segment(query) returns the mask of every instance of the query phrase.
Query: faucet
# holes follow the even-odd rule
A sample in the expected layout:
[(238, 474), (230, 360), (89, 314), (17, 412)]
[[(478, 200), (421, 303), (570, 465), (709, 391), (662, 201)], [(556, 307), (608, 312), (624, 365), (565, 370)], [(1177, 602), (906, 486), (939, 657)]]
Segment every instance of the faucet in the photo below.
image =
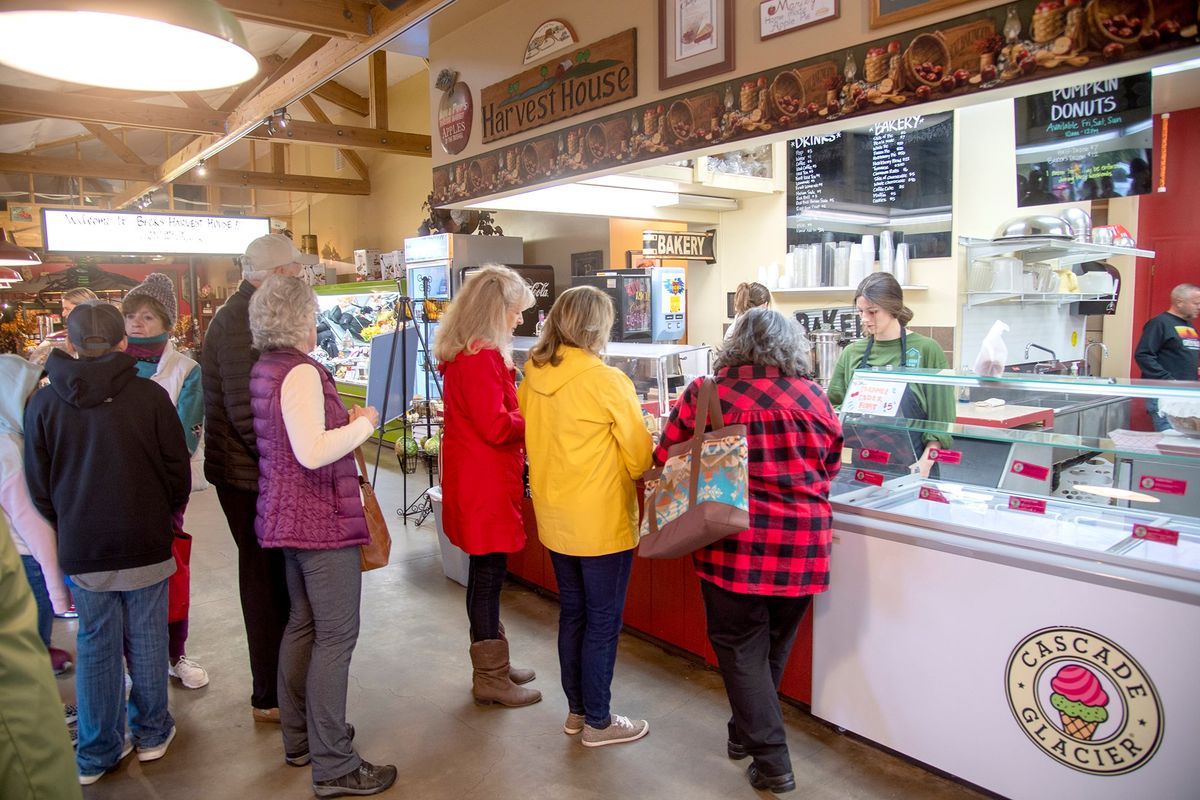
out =
[(1093, 346), (1099, 346), (1101, 349), (1101, 361), (1109, 356), (1109, 348), (1102, 341), (1096, 340), (1088, 342), (1085, 348), (1085, 357), (1084, 361), (1085, 367), (1089, 376), (1091, 375), (1090, 366), (1090, 352)]
[[(1035, 348), (1050, 354), (1051, 358), (1050, 364), (1046, 365), (1049, 369), (1040, 370), (1043, 373), (1057, 367), (1058, 361), (1056, 353), (1052, 350), (1046, 347), (1030, 342), (1025, 346), (1024, 357), (1027, 362), (1029, 360), (1031, 348)], [(1035, 373), (1039, 372), (1039, 368), (1045, 364), (1045, 362), (1040, 362), (1034, 366)]]

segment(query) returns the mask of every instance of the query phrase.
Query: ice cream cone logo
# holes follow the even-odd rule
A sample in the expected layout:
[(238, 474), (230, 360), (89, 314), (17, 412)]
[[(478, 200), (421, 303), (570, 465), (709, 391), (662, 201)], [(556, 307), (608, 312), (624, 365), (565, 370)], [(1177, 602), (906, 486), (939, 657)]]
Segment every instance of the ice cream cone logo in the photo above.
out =
[(1071, 664), (1061, 668), (1050, 683), (1054, 691), (1050, 699), (1051, 703), (1059, 712), (1063, 729), (1069, 736), (1082, 741), (1091, 740), (1099, 724), (1107, 721), (1109, 698), (1096, 675), (1086, 667)]
[(1048, 756), (1065, 767), (1099, 776), (1122, 775), (1138, 769), (1155, 755), (1163, 737), (1163, 708), (1156, 687), (1138, 661), (1118, 644), (1099, 634), (1082, 628), (1056, 627), (1034, 631), (1019, 642), (1010, 655), (1007, 666), (1007, 695), (1014, 718), (1031, 742)]
[(1149, 490), (1154, 488), (1155, 483), (1153, 478), (1148, 476), (1143, 476), (1140, 482), (1141, 488)]

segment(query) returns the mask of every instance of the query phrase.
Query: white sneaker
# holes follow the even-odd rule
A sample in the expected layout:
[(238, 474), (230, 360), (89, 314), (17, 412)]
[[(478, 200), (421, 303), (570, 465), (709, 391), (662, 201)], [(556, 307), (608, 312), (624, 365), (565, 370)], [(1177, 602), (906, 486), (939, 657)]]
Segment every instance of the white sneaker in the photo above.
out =
[(157, 746), (149, 748), (138, 748), (137, 755), (138, 760), (142, 762), (158, 760), (164, 756), (169, 746), (175, 737), (177, 728), (173, 726), (165, 740)]
[(185, 688), (196, 689), (206, 686), (209, 682), (209, 676), (205, 669), (197, 663), (185, 656), (181, 656), (175, 664), (169, 667), (169, 675), (179, 679)]
[(134, 746), (128, 734), (124, 741), (123, 748), (117, 763), (104, 772), (96, 774), (79, 774), (79, 783), (84, 786), (91, 785), (95, 783), (109, 771), (116, 769), (119, 765), (120, 761), (127, 757), (133, 750)]

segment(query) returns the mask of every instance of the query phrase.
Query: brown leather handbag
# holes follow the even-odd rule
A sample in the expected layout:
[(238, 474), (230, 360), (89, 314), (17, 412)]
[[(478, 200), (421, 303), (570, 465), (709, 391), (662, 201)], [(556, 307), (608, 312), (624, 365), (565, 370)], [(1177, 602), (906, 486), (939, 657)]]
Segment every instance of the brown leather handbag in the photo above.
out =
[(386, 520), (372, 486), (368, 479), (365, 459), (361, 447), (354, 450), (358, 467), (360, 488), (365, 519), (370, 536), (370, 542), (361, 546), (361, 568), (363, 572), (387, 566), (392, 543)]

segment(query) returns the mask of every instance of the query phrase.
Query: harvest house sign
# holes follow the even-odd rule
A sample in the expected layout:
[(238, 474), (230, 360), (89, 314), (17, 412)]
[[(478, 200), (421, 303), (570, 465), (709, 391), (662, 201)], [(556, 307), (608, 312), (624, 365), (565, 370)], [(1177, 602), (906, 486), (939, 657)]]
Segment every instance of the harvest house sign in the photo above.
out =
[(630, 29), (581, 48), (561, 51), (556, 58), (498, 83), (485, 87), (481, 92), (482, 141), (486, 143), (498, 140), (591, 110), (636, 97), (636, 29)]

